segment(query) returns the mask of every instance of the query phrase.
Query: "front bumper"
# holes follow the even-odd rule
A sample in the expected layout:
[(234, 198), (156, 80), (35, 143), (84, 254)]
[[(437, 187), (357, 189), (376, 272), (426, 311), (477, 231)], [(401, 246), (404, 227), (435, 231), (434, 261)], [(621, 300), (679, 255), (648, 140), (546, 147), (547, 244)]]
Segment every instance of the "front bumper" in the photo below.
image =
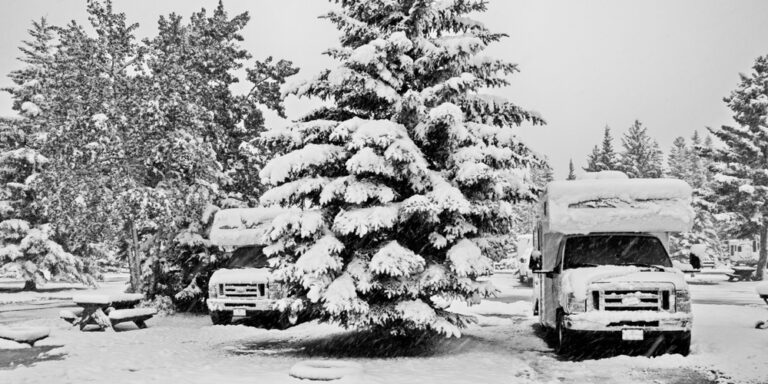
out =
[(248, 312), (253, 311), (267, 311), (273, 309), (273, 304), (277, 301), (272, 299), (267, 299), (247, 300), (228, 298), (210, 298), (206, 301), (209, 311), (233, 311), (236, 309), (243, 309)]
[(692, 325), (692, 317), (691, 313), (679, 312), (629, 311), (591, 311), (589, 312), (565, 315), (563, 319), (564, 327), (569, 330), (595, 332), (618, 332), (624, 329), (642, 329), (648, 332), (690, 332)]

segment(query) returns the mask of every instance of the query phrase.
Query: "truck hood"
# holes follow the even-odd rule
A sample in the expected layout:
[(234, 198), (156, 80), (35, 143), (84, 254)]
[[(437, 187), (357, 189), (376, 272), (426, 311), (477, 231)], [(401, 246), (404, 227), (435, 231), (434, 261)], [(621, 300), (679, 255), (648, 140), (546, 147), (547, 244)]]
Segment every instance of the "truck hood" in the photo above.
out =
[(632, 266), (615, 266), (608, 265), (604, 266), (569, 269), (563, 270), (561, 281), (563, 294), (571, 294), (578, 300), (585, 300), (588, 290), (590, 284), (603, 282), (608, 283), (629, 283), (634, 282), (649, 283), (654, 282), (674, 284), (676, 290), (680, 290), (687, 289), (687, 285), (681, 272), (670, 268), (665, 271), (657, 271), (647, 268)]
[(631, 273), (625, 275), (608, 278), (597, 281), (598, 282), (622, 283), (627, 282), (653, 282), (672, 283), (675, 287), (676, 290), (683, 290), (687, 289), (687, 284), (685, 281), (683, 274), (673, 271), (644, 271), (642, 270), (637, 272)]
[(214, 272), (209, 281), (209, 285), (226, 284), (259, 284), (268, 283), (271, 279), (271, 274), (268, 268), (240, 268), (238, 269), (220, 269)]

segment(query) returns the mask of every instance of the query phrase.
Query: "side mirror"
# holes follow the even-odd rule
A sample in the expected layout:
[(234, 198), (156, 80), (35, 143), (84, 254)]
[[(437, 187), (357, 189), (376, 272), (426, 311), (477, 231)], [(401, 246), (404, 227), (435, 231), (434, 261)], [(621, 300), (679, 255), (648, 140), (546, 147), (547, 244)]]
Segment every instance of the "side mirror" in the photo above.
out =
[(540, 251), (536, 250), (534, 250), (531, 254), (529, 262), (529, 270), (533, 272), (536, 272), (542, 269), (542, 255)]

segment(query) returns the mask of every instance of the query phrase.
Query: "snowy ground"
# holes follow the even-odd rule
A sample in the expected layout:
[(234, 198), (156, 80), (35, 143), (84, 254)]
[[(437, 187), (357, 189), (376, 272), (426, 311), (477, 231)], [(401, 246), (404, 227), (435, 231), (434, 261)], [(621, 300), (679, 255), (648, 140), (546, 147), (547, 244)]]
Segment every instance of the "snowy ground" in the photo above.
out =
[[(474, 307), (455, 305), (452, 310), (479, 314), (479, 323), (466, 331), (462, 339), (442, 340), (414, 357), (384, 358), (344, 358), (361, 363), (365, 370), (364, 376), (345, 381), (367, 383), (641, 383), (765, 383), (768, 376), (768, 331), (753, 329), (755, 321), (768, 318), (768, 307), (754, 304), (731, 305), (713, 304), (694, 304), (694, 344), (691, 356), (667, 355), (654, 358), (622, 356), (578, 361), (561, 361), (544, 341), (530, 314), (530, 303), (525, 300), (531, 289), (517, 286), (513, 275), (499, 274), (494, 277), (495, 284), (502, 290), (501, 301), (486, 301)], [(288, 369), (297, 362), (311, 358), (327, 358), (350, 353), (343, 343), (350, 338), (348, 333), (332, 325), (304, 324), (284, 331), (266, 330), (242, 326), (211, 326), (207, 317), (179, 315), (148, 320), (149, 329), (139, 330), (132, 325), (119, 326), (119, 332), (78, 332), (54, 317), (23, 320), (21, 324), (53, 327), (51, 337), (38, 343), (40, 347), (0, 351), (0, 383), (83, 383), (108, 381), (114, 383), (164, 382), (205, 383), (219, 382), (234, 383), (301, 383), (287, 375)], [(747, 283), (694, 286), (694, 298), (718, 293), (717, 287), (722, 287), (726, 296), (740, 294), (733, 289)], [(323, 340), (340, 340), (340, 348), (323, 348)]]

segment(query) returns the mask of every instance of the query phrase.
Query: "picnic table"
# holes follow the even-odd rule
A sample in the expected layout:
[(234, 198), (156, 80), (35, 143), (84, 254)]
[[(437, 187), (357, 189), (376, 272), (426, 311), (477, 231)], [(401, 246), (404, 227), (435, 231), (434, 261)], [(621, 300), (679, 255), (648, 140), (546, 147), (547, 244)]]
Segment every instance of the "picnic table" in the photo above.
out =
[(752, 279), (752, 275), (756, 270), (756, 268), (744, 266), (732, 266), (731, 269), (733, 269), (733, 273), (727, 274), (728, 278), (728, 281), (742, 281), (746, 280), (747, 281)]
[(79, 326), (81, 331), (88, 325), (95, 325), (102, 329), (114, 329), (113, 326), (119, 323), (126, 322), (134, 322), (138, 328), (142, 329), (147, 327), (145, 322), (156, 314), (155, 308), (135, 308), (144, 297), (140, 294), (127, 294), (99, 295), (101, 294), (78, 295), (73, 297), (73, 301), (82, 308), (74, 310), (61, 310), (60, 317), (74, 326)]

